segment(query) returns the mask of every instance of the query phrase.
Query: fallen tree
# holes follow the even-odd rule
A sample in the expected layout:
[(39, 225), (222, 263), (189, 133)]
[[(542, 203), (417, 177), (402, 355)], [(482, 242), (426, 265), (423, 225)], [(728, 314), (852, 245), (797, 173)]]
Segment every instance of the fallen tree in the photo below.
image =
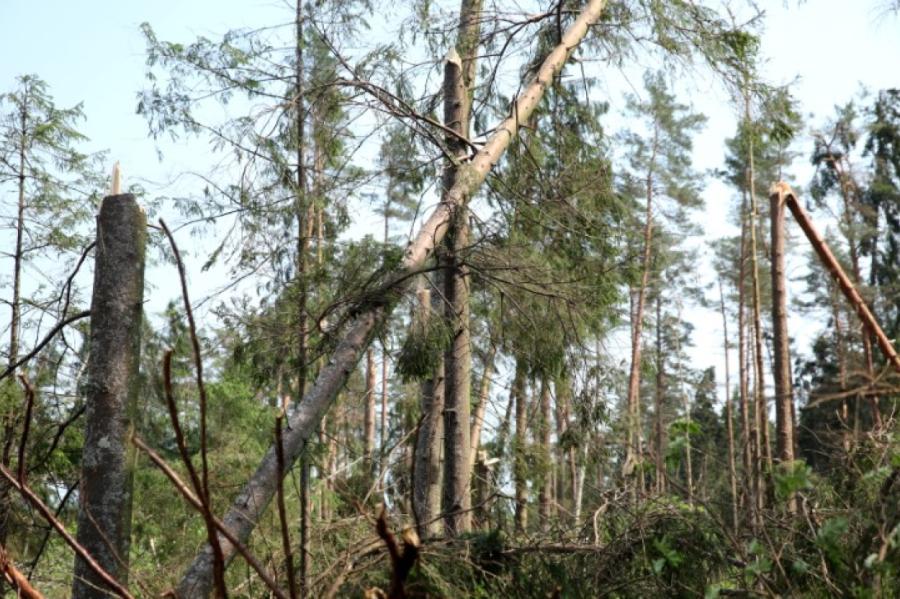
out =
[[(606, 0), (590, 0), (562, 37), (560, 43), (548, 54), (531, 80), (512, 104), (510, 115), (496, 127), (483, 147), (460, 165), (458, 177), (408, 246), (398, 267), (384, 278), (376, 293), (371, 293), (356, 310), (352, 320), (316, 380), (290, 417), (283, 439), (284, 464), (280, 472), (275, 446), (269, 448), (257, 469), (232, 504), (223, 521), (241, 543), (245, 543), (276, 492), (278, 478), (284, 476), (302, 453), (305, 441), (315, 433), (318, 423), (345, 383), (371, 341), (378, 326), (390, 313), (438, 244), (443, 240), (453, 216), (479, 188), (517, 134), (520, 123), (527, 121), (571, 54), (584, 38), (590, 26), (597, 21), (605, 5)], [(212, 589), (215, 557), (208, 544), (195, 559), (178, 585), (177, 594), (181, 597), (207, 597)], [(226, 564), (235, 556), (235, 547), (220, 533), (219, 540)]]

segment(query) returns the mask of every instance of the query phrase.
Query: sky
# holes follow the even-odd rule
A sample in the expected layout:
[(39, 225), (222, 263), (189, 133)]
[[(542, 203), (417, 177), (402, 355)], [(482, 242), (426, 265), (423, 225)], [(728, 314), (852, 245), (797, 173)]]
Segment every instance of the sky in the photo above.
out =
[[(145, 44), (139, 29), (141, 22), (150, 22), (161, 39), (189, 41), (202, 34), (214, 39), (228, 29), (271, 25), (289, 20), (291, 7), (277, 0), (121, 0), (117, 2), (45, 0), (38, 4), (30, 0), (0, 0), (0, 93), (13, 88), (16, 76), (32, 72), (47, 81), (59, 107), (83, 102), (87, 118), (81, 127), (91, 140), (88, 149), (110, 151), (110, 162), (120, 160), (126, 184), (138, 180), (153, 193), (171, 194), (191, 185), (180, 173), (205, 163), (202, 145), (165, 142), (159, 145), (149, 138), (145, 120), (135, 113), (137, 91), (145, 87)], [(863, 85), (871, 89), (899, 86), (897, 66), (900, 62), (900, 19), (885, 12), (883, 0), (812, 0), (801, 2), (760, 1), (767, 14), (762, 46), (767, 63), (763, 70), (773, 83), (789, 83), (804, 115), (815, 115), (808, 123), (819, 123), (832, 112), (834, 105), (850, 101)], [(681, 99), (709, 117), (706, 129), (695, 139), (695, 165), (702, 170), (720, 168), (724, 154), (723, 140), (736, 130), (735, 111), (726, 92), (704, 75), (680, 83)], [(687, 316), (696, 326), (695, 347), (690, 350), (698, 369), (712, 364), (722, 373), (721, 323), (714, 313), (693, 308)], [(706, 209), (697, 218), (709, 240), (736, 232), (728, 222), (733, 193), (711, 177), (705, 188)], [(179, 298), (171, 277), (148, 275), (158, 286), (151, 299), (150, 310), (161, 310), (168, 300)], [(604, 76), (614, 111), (623, 107), (620, 92), (632, 83), (612, 70)], [(199, 275), (195, 267), (191, 276), (192, 294), (197, 297), (221, 283), (222, 272)], [(809, 344), (803, 342), (821, 323), (794, 316), (790, 325), (801, 349)], [(789, 182), (802, 190), (812, 175), (803, 156), (789, 174)], [(379, 231), (379, 216), (364, 214), (359, 230)], [(203, 240), (191, 239), (185, 231), (177, 239), (183, 248), (202, 250)], [(795, 255), (788, 274), (802, 274), (800, 255)], [(795, 148), (805, 156), (810, 145), (807, 137), (801, 137)], [(708, 279), (708, 264), (702, 263), (699, 275)], [(389, 39), (393, 31), (372, 31)], [(158, 159), (157, 148), (162, 150), (163, 160)]]

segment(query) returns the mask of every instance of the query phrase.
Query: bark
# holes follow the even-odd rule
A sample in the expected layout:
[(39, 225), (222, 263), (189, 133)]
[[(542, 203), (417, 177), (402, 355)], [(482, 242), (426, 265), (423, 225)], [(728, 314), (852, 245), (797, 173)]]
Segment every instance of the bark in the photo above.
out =
[[(141, 333), (146, 233), (146, 216), (132, 195), (126, 194), (104, 198), (98, 219), (94, 283), (91, 309), (90, 354), (87, 370), (85, 425), (77, 532), (77, 540), (107, 572), (123, 585), (127, 584), (130, 543), (134, 449), (129, 439), (133, 432), (132, 420), (136, 406)], [(74, 599), (107, 598), (111, 591), (84, 560), (76, 557), (72, 595)]]
[(515, 399), (515, 417), (514, 468), (515, 490), (515, 527), (518, 532), (524, 532), (527, 526), (527, 503), (528, 499), (527, 478), (527, 461), (526, 457), (527, 437), (526, 431), (527, 427), (527, 400), (524, 369), (517, 360), (515, 376), (513, 383), (512, 394)]
[[(785, 212), (784, 199), (788, 193), (792, 193), (787, 185), (774, 186), (770, 194), (771, 240), (772, 315), (773, 325), (773, 361), (776, 414), (776, 428), (777, 454), (779, 462), (789, 465), (794, 459), (793, 393), (791, 383), (791, 373), (787, 316), (787, 296), (785, 266)], [(791, 499), (789, 505), (796, 509), (795, 500)]]
[[(468, 211), (462, 206), (452, 217), (446, 241), (448, 268), (445, 274), (445, 293), (447, 304), (447, 319), (452, 328), (452, 339), (446, 355), (444, 425), (445, 452), (444, 457), (443, 499), (446, 531), (450, 536), (469, 531), (471, 527), (471, 502), (470, 489), (472, 457), (470, 447), (471, 357), (469, 311), (469, 273), (463, 257), (469, 243)], [(445, 162), (443, 174), (443, 189), (445, 193), (455, 185), (460, 174), (457, 163), (465, 159), (468, 149), (458, 136), (469, 138), (472, 96), (474, 85), (482, 0), (461, 0), (458, 30), (457, 49), (451, 49), (445, 64), (444, 81), (444, 124), (459, 136), (448, 134), (445, 139), (451, 158)]]
[[(425, 221), (407, 247), (396, 270), (386, 275), (379, 292), (373, 292), (352, 314), (352, 319), (316, 380), (291, 416), (285, 436), (285, 460), (288, 469), (298, 457), (304, 440), (314, 434), (319, 420), (332, 403), (372, 339), (376, 328), (394, 308), (416, 272), (423, 267), (436, 246), (443, 240), (451, 217), (480, 186), (518, 132), (519, 124), (530, 117), (548, 87), (587, 33), (588, 29), (599, 18), (606, 0), (590, 0), (563, 36), (561, 42), (545, 58), (535, 76), (525, 87), (512, 106), (511, 114), (495, 128), (483, 147), (463, 166), (456, 183)], [(272, 498), (275, 490), (274, 477), (278, 474), (274, 448), (270, 448), (249, 480), (237, 497), (223, 520), (241, 542), (246, 542)], [(186, 571), (178, 587), (179, 594), (186, 597), (206, 597), (211, 589), (213, 560), (210, 548), (207, 544)], [(234, 557), (234, 547), (223, 538), (222, 548), (227, 561)]]
[[(441, 523), (439, 519), (441, 504), (441, 493), (443, 418), (444, 394), (444, 366), (442, 356), (433, 376), (422, 383), (421, 400), (421, 415), (415, 449), (413, 473), (413, 503), (419, 536), (425, 540), (439, 535), (441, 531)], [(418, 296), (420, 317), (423, 325), (427, 325), (433, 305), (440, 306), (440, 301), (432, 299), (430, 290), (426, 288), (419, 291)]]

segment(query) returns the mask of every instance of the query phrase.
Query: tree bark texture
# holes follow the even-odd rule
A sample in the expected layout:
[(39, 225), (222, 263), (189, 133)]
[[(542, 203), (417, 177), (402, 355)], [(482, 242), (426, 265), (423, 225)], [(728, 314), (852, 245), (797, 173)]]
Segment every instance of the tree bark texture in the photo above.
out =
[[(101, 205), (98, 224), (93, 293), (91, 309), (90, 354), (87, 372), (85, 431), (77, 525), (77, 540), (107, 572), (123, 585), (127, 583), (130, 543), (134, 449), (129, 439), (133, 432), (132, 418), (136, 408), (142, 315), (146, 234), (146, 216), (131, 194), (105, 197)], [(73, 599), (105, 598), (111, 595), (105, 584), (81, 558), (75, 558)]]

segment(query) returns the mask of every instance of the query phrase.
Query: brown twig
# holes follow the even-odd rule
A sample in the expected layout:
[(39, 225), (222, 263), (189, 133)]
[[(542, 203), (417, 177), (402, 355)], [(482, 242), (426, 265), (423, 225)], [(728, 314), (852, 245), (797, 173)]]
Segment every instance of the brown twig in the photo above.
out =
[(198, 488), (198, 494), (204, 506), (204, 517), (207, 522), (207, 526), (214, 555), (214, 575), (218, 594), (223, 597), (227, 596), (224, 578), (224, 557), (213, 525), (209, 487), (207, 447), (207, 398), (203, 375), (203, 370), (201, 350), (198, 338), (196, 325), (189, 298), (185, 268), (173, 236), (163, 219), (159, 219), (160, 225), (166, 235), (171, 246), (178, 270), (184, 306), (189, 326), (199, 398), (200, 424), (200, 432), (201, 476), (200, 483), (202, 487)]
[(206, 524), (208, 538), (213, 551), (214, 561), (214, 576), (217, 592), (223, 596), (227, 593), (224, 580), (224, 560), (221, 547), (213, 521), (214, 517), (209, 504), (209, 498), (205, 495), (204, 488), (189, 455), (178, 415), (177, 407), (172, 386), (171, 365), (173, 351), (169, 350), (164, 354), (163, 365), (165, 398), (180, 455), (189, 475), (200, 504), (200, 511)]
[(88, 566), (94, 572), (101, 578), (106, 585), (122, 598), (129, 599), (134, 599), (127, 589), (114, 579), (109, 573), (104, 570), (84, 547), (67, 531), (65, 527), (36, 494), (25, 484), (19, 482), (16, 478), (7, 468), (0, 464), (0, 474), (10, 482), (20, 493), (63, 538), (64, 540), (73, 550)]
[(285, 462), (283, 448), (282, 430), (283, 412), (276, 417), (275, 428), (276, 452), (278, 466), (278, 473), (276, 477), (276, 497), (282, 540), (288, 583), (288, 588), (291, 599), (296, 599), (297, 595), (296, 583), (294, 576), (293, 559), (284, 497), (283, 476)]
[[(154, 464), (168, 477), (170, 481), (186, 500), (196, 509), (202, 512), (203, 504), (187, 485), (159, 454), (147, 445), (142, 439), (135, 435), (132, 439), (132, 443), (147, 455)], [(277, 599), (288, 599), (276, 582), (253, 555), (231, 532), (218, 518), (213, 517), (213, 522), (218, 531), (231, 543), (271, 591)]]
[(30, 360), (42, 350), (53, 338), (58, 333), (66, 326), (76, 321), (90, 316), (90, 310), (85, 310), (59, 321), (35, 347), (32, 351), (22, 357), (14, 363), (8, 366), (0, 375), (0, 382), (21, 366)]
[(26, 599), (43, 599), (43, 595), (39, 592), (30, 584), (28, 580), (14, 565), (9, 557), (7, 552), (4, 547), (0, 544), (0, 570), (8, 582), (14, 586), (17, 590), (17, 596)]

